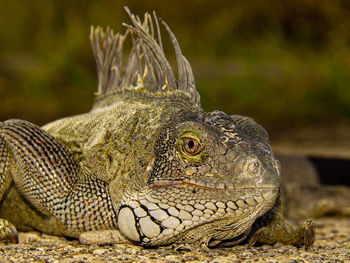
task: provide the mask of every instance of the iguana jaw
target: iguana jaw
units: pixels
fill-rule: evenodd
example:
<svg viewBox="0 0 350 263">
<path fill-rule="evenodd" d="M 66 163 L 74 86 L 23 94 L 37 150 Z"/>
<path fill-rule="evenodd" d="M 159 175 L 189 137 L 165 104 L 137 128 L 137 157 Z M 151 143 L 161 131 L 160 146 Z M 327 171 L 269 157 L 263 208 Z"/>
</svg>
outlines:
<svg viewBox="0 0 350 263">
<path fill-rule="evenodd" d="M 212 242 L 216 243 L 226 239 L 232 239 L 245 233 L 251 226 L 257 218 L 267 212 L 273 205 L 278 194 L 278 187 L 263 188 L 231 189 L 222 190 L 218 189 L 206 189 L 208 188 L 187 184 L 175 184 L 162 187 L 158 186 L 153 189 L 147 189 L 137 194 L 130 196 L 124 201 L 119 209 L 118 222 L 119 230 L 129 239 L 136 243 L 147 246 L 152 246 L 165 245 L 173 243 L 193 243 L 203 242 L 212 246 Z"/>
</svg>

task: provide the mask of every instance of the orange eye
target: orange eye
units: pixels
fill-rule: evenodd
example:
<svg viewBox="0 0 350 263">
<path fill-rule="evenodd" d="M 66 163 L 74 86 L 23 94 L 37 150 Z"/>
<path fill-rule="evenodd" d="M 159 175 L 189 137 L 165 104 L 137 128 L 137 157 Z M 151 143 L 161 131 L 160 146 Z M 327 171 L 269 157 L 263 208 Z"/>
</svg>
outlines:
<svg viewBox="0 0 350 263">
<path fill-rule="evenodd" d="M 187 138 L 183 138 L 183 143 L 185 152 L 191 155 L 197 155 L 202 149 L 201 145 L 199 143 L 196 139 L 185 137 Z"/>
</svg>

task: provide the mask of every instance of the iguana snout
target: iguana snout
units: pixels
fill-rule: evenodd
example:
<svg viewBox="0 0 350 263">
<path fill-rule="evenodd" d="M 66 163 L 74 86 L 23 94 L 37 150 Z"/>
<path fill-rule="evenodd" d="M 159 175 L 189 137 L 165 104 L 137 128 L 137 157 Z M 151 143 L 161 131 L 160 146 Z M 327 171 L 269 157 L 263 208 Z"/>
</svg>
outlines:
<svg viewBox="0 0 350 263">
<path fill-rule="evenodd" d="M 261 159 L 257 157 L 253 156 L 247 157 L 238 157 L 233 164 L 234 168 L 233 183 L 235 189 L 244 188 L 254 187 L 259 188 L 279 188 L 280 184 L 280 170 L 279 161 L 272 157 Z"/>
</svg>

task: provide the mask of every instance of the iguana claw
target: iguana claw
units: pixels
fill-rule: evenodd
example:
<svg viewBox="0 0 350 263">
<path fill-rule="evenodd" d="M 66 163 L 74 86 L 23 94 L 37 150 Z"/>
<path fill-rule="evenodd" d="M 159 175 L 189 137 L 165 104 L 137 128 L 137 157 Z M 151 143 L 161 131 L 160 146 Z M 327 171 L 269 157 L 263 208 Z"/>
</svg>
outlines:
<svg viewBox="0 0 350 263">
<path fill-rule="evenodd" d="M 314 222 L 310 219 L 309 219 L 304 222 L 304 223 L 301 227 L 305 226 L 305 231 L 304 242 L 305 250 L 307 250 L 311 247 L 315 240 L 315 226 Z"/>
</svg>

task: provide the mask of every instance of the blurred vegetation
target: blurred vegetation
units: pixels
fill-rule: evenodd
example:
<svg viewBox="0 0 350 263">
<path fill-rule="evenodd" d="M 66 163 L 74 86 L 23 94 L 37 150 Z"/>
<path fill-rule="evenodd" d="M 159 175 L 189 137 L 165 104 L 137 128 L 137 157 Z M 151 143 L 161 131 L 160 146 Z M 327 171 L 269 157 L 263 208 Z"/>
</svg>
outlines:
<svg viewBox="0 0 350 263">
<path fill-rule="evenodd" d="M 312 123 L 327 125 L 332 122 L 342 122 L 350 120 L 350 2 L 346 0 L 246 1 L 227 1 L 191 0 L 165 1 L 149 0 L 141 1 L 83 0 L 79 1 L 15 0 L 0 0 L 0 120 L 11 118 L 21 118 L 40 124 L 65 116 L 85 112 L 91 107 L 97 81 L 94 61 L 88 40 L 90 25 L 111 26 L 116 31 L 123 30 L 121 22 L 130 22 L 122 6 L 128 5 L 132 12 L 141 15 L 146 11 L 156 10 L 158 16 L 165 19 L 179 40 L 183 52 L 192 64 L 197 86 L 202 98 L 202 105 L 205 110 L 219 109 L 231 114 L 249 115 L 273 130 Z"/>
</svg>

